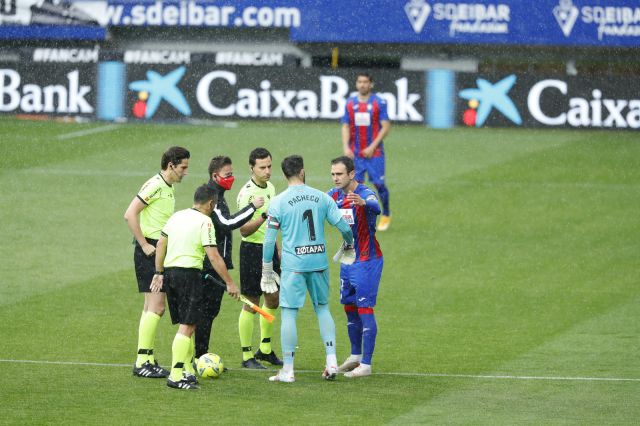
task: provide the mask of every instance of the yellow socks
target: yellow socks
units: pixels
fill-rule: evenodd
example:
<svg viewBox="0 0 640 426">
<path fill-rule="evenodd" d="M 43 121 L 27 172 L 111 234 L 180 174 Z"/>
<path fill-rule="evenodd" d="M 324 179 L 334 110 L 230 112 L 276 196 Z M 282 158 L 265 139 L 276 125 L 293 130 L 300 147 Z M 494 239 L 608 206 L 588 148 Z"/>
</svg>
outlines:
<svg viewBox="0 0 640 426">
<path fill-rule="evenodd" d="M 139 325 L 138 348 L 138 355 L 136 361 L 136 367 L 140 367 L 145 361 L 149 360 L 152 365 L 156 361 L 152 352 L 154 347 L 156 332 L 161 317 L 153 312 L 147 311 L 142 313 Z"/>
<path fill-rule="evenodd" d="M 240 341 L 242 349 L 243 355 L 243 361 L 249 360 L 254 357 L 251 346 L 253 333 L 254 321 L 254 314 L 243 309 L 242 308 L 239 318 L 239 331 Z"/>
</svg>

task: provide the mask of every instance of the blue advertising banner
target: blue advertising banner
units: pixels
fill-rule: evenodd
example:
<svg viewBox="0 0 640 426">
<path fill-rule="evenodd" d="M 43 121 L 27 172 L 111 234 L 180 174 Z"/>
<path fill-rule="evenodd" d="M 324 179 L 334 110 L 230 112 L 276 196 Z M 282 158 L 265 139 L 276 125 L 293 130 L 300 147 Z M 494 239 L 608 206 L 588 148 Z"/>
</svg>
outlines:
<svg viewBox="0 0 640 426">
<path fill-rule="evenodd" d="M 0 38 L 28 36 L 38 31 L 21 33 L 15 30 L 16 25 L 32 26 L 49 25 L 71 26 L 80 25 L 94 25 L 104 28 L 112 26 L 151 26 L 249 28 L 281 28 L 290 30 L 290 39 L 295 42 L 459 44 L 640 47 L 640 1 L 634 0 L 366 0 L 156 0 L 0 0 Z"/>
<path fill-rule="evenodd" d="M 125 0 L 109 0 L 104 12 L 107 25 L 116 26 L 180 26 L 203 27 L 225 27 L 234 28 L 238 27 L 259 28 L 296 28 L 302 26 L 302 14 L 312 15 L 312 10 L 321 5 L 323 10 L 329 5 L 337 6 L 337 0 L 317 4 L 313 1 L 277 0 L 225 0 L 221 1 L 207 0 L 170 0 L 166 1 L 150 0 L 135 1 Z"/>
<path fill-rule="evenodd" d="M 280 28 L 290 28 L 291 40 L 298 42 L 412 43 L 444 43 L 575 46 L 640 46 L 640 3 L 636 0 L 538 0 L 531 2 L 519 0 L 366 0 L 317 0 L 295 1 L 291 0 L 181 1 L 145 1 L 109 0 L 104 15 L 108 25 L 135 25 Z"/>
<path fill-rule="evenodd" d="M 541 45 L 572 46 L 640 46 L 640 2 L 636 0 L 465 0 L 460 1 L 406 0 L 369 0 L 365 2 L 357 0 L 343 0 L 338 2 L 314 0 L 305 2 L 306 7 L 302 11 L 302 25 L 292 30 L 292 40 L 303 42 L 362 42 L 476 44 Z"/>
</svg>

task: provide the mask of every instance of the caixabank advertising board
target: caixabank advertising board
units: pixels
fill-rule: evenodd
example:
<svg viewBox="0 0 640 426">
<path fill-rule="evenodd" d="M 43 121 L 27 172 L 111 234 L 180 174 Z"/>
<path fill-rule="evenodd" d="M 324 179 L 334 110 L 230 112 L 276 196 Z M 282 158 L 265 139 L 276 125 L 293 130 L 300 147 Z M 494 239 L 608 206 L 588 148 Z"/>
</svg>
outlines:
<svg viewBox="0 0 640 426">
<path fill-rule="evenodd" d="M 357 71 L 332 72 L 328 70 L 291 68 L 279 69 L 264 67 L 218 67 L 209 64 L 173 65 L 144 65 L 128 64 L 122 71 L 126 77 L 124 100 L 124 113 L 129 119 L 152 120 L 213 119 L 274 119 L 297 120 L 338 120 L 344 114 L 347 98 L 354 93 Z M 396 122 L 411 122 L 422 123 L 424 119 L 424 72 L 376 71 L 373 75 L 375 82 L 375 91 L 386 99 L 389 118 Z"/>
<path fill-rule="evenodd" d="M 593 129 L 640 129 L 640 76 L 605 76 L 601 77 L 587 76 L 553 76 L 522 74 L 490 75 L 459 73 L 456 77 L 456 92 L 455 121 L 458 125 L 476 127 L 586 128 Z"/>
<path fill-rule="evenodd" d="M 0 113 L 20 114 L 57 115 L 70 115 L 91 117 L 95 116 L 96 106 L 96 68 L 94 63 L 53 63 L 13 62 L 11 63 L 0 63 Z"/>
</svg>

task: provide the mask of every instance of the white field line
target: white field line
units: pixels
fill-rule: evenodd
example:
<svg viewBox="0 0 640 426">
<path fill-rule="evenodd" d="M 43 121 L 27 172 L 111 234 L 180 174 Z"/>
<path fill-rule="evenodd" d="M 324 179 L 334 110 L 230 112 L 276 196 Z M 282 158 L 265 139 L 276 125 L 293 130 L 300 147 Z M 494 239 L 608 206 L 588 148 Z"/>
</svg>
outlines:
<svg viewBox="0 0 640 426">
<path fill-rule="evenodd" d="M 59 140 L 63 140 L 81 137 L 97 133 L 100 133 L 110 131 L 119 128 L 120 126 L 116 124 L 110 124 L 104 126 L 83 130 L 62 134 L 55 137 Z"/>
<path fill-rule="evenodd" d="M 528 380 L 551 381 L 582 381 L 605 382 L 640 382 L 640 378 L 601 377 L 561 376 L 536 376 L 502 375 L 483 375 L 461 374 L 431 373 L 389 372 L 374 373 L 372 375 L 389 376 L 418 377 L 437 378 L 459 378 L 478 379 L 501 380 Z M 104 363 L 61 361 L 26 360 L 4 359 L 0 359 L 0 363 L 27 364 L 40 364 L 59 365 L 82 366 L 111 367 L 126 367 L 131 368 L 133 364 Z M 235 369 L 230 367 L 229 371 L 260 372 L 264 370 Z M 296 370 L 296 373 L 320 373 L 320 370 Z"/>
</svg>

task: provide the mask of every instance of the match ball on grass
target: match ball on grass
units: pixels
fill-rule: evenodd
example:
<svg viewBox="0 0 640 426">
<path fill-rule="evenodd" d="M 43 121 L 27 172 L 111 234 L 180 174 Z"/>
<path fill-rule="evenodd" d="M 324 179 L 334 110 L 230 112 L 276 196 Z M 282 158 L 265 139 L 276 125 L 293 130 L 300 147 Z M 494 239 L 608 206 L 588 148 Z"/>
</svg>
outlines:
<svg viewBox="0 0 640 426">
<path fill-rule="evenodd" d="M 197 370 L 200 376 L 204 378 L 210 378 L 214 379 L 219 377 L 223 373 L 224 369 L 223 361 L 219 355 L 211 353 L 206 353 L 199 358 L 197 365 Z"/>
</svg>

